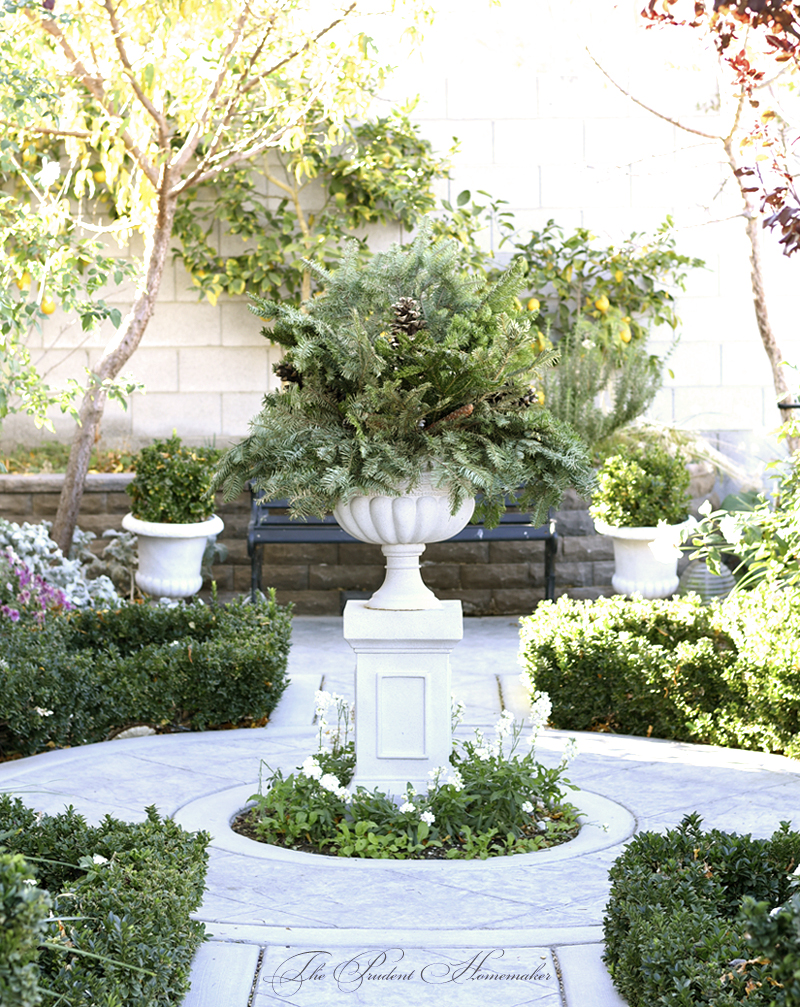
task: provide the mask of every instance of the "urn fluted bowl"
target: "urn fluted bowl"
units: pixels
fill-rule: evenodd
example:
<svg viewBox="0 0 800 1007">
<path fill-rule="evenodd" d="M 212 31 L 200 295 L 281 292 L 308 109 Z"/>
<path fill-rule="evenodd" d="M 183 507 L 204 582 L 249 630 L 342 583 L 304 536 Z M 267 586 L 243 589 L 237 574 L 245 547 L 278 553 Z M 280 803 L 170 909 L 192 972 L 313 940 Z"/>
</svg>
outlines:
<svg viewBox="0 0 800 1007">
<path fill-rule="evenodd" d="M 451 514 L 450 491 L 447 486 L 435 486 L 430 475 L 426 473 L 414 489 L 404 491 L 398 496 L 377 494 L 359 495 L 337 505 L 334 510 L 335 519 L 345 531 L 360 541 L 381 546 L 386 559 L 386 577 L 383 584 L 367 603 L 367 607 L 392 610 L 415 610 L 441 608 L 441 603 L 422 581 L 418 559 L 428 543 L 443 541 L 454 536 L 466 526 L 474 511 L 474 499 L 465 499 L 455 514 Z"/>
</svg>

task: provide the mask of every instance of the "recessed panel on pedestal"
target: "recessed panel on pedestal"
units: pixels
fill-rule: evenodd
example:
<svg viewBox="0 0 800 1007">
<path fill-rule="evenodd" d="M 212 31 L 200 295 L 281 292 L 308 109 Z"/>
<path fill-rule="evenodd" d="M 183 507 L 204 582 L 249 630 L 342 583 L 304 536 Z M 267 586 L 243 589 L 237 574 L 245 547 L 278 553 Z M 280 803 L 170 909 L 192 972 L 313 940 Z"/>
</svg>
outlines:
<svg viewBox="0 0 800 1007">
<path fill-rule="evenodd" d="M 377 758 L 426 758 L 426 706 L 428 682 L 428 674 L 379 674 L 376 677 L 378 719 Z"/>
</svg>

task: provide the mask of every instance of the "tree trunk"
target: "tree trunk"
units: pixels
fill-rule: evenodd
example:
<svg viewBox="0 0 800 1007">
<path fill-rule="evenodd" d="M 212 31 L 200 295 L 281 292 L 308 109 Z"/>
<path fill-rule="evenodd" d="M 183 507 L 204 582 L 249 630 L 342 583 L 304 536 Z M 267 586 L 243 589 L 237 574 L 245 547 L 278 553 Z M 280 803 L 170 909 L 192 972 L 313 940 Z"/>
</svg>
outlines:
<svg viewBox="0 0 800 1007">
<path fill-rule="evenodd" d="M 86 392 L 79 411 L 80 420 L 73 439 L 64 482 L 51 535 L 66 556 L 70 548 L 81 504 L 92 449 L 99 437 L 101 421 L 107 397 L 105 390 L 99 384 L 118 375 L 139 345 L 153 312 L 171 242 L 177 197 L 169 192 L 168 178 L 164 176 L 160 189 L 157 215 L 146 244 L 145 255 L 146 272 L 144 280 L 130 312 L 123 322 L 117 335 L 106 347 L 103 355 L 91 371 L 97 383 Z"/>
<path fill-rule="evenodd" d="M 771 367 L 781 422 L 792 421 L 794 410 L 781 408 L 781 404 L 794 403 L 794 397 L 789 387 L 783 366 L 784 358 L 773 331 L 768 312 L 761 253 L 761 217 L 752 193 L 745 191 L 748 185 L 747 177 L 735 173 L 742 167 L 736 155 L 733 134 L 723 140 L 726 154 L 739 187 L 743 202 L 747 236 L 750 244 L 750 269 L 754 308 L 759 334 Z M 786 442 L 793 453 L 800 445 L 800 437 L 788 436 Z"/>
</svg>

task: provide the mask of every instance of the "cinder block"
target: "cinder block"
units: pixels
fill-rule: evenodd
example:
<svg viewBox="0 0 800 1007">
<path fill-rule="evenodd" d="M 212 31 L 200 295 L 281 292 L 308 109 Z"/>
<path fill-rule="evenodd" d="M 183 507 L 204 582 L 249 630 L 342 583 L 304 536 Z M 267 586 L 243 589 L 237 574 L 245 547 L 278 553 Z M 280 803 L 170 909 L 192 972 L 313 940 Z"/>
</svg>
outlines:
<svg viewBox="0 0 800 1007">
<path fill-rule="evenodd" d="M 33 513 L 32 496 L 30 493 L 14 493 L 0 492 L 0 514 L 12 513 L 16 514 L 29 515 Z"/>
<path fill-rule="evenodd" d="M 565 560 L 579 561 L 599 561 L 613 559 L 613 543 L 607 536 L 590 535 L 571 538 L 562 538 L 562 553 Z"/>
<path fill-rule="evenodd" d="M 340 595 L 338 590 L 313 590 L 299 592 L 279 590 L 277 594 L 277 600 L 280 605 L 294 604 L 294 615 L 317 615 L 336 616 L 340 615 Z"/>
<path fill-rule="evenodd" d="M 113 514 L 124 514 L 130 511 L 131 503 L 131 497 L 126 493 L 118 493 L 110 492 L 106 494 L 106 504 L 107 512 Z"/>
<path fill-rule="evenodd" d="M 242 300 L 231 300 L 224 303 L 220 302 L 221 322 L 221 342 L 223 346 L 255 346 L 262 347 L 269 343 L 261 334 L 261 330 L 267 323 L 256 316 L 249 309 L 249 302 Z"/>
<path fill-rule="evenodd" d="M 673 125 L 655 117 L 639 119 L 632 123 L 629 109 L 627 115 L 618 117 L 588 117 L 583 124 L 585 135 L 585 159 L 588 163 L 623 166 L 635 161 L 642 161 L 649 167 L 654 164 L 656 172 L 661 164 L 660 158 L 668 155 L 670 160 L 676 144 L 675 129 Z"/>
<path fill-rule="evenodd" d="M 545 551 L 545 541 L 527 541 L 521 540 L 519 541 L 495 541 L 489 542 L 489 563 L 494 564 L 519 564 L 543 562 Z"/>
<path fill-rule="evenodd" d="M 592 564 L 587 562 L 559 562 L 556 568 L 556 583 L 561 586 L 567 586 L 584 587 L 592 584 Z"/>
<path fill-rule="evenodd" d="M 587 511 L 573 510 L 575 511 L 564 511 L 558 512 L 557 519 L 557 530 L 560 538 L 567 536 L 591 535 L 595 534 L 593 521 Z"/>
<path fill-rule="evenodd" d="M 591 601 L 603 597 L 610 597 L 615 593 L 609 584 L 597 586 L 581 587 L 572 586 L 556 590 L 556 598 L 560 597 L 564 595 L 577 600 L 587 600 Z"/>
<path fill-rule="evenodd" d="M 371 566 L 311 565 L 309 569 L 309 580 L 308 585 L 310 590 L 339 590 L 374 591 L 381 585 L 384 579 L 385 571 L 382 566 Z"/>
<path fill-rule="evenodd" d="M 437 592 L 441 589 L 457 589 L 461 583 L 460 575 L 462 568 L 454 564 L 440 564 L 423 562 L 421 566 L 422 570 L 422 577 L 426 585 Z"/>
<path fill-rule="evenodd" d="M 532 585 L 529 565 L 524 563 L 507 563 L 505 564 L 470 564 L 461 566 L 461 584 L 468 589 L 490 588 L 495 589 L 503 587 L 514 588 L 524 588 Z"/>
<path fill-rule="evenodd" d="M 321 543 L 269 544 L 261 546 L 264 565 L 275 565 L 286 563 L 329 564 L 334 566 L 337 562 L 337 545 L 332 543 Z"/>
<path fill-rule="evenodd" d="M 386 565 L 380 546 L 355 542 L 338 544 L 338 563 L 343 566 L 352 565 Z M 335 563 L 336 560 L 324 560 L 323 562 Z M 423 555 L 427 559 L 427 550 Z M 337 549 L 336 545 L 331 548 Z"/>
<path fill-rule="evenodd" d="M 179 387 L 181 393 L 210 391 L 223 392 L 255 392 L 262 395 L 267 386 L 268 346 L 262 347 L 224 347 L 182 348 L 178 351 Z"/>
<path fill-rule="evenodd" d="M 535 165 L 550 163 L 578 162 L 584 160 L 584 133 L 585 125 L 582 120 L 566 119 L 497 119 L 494 123 L 494 162 L 500 164 L 524 164 L 529 168 Z"/>
<path fill-rule="evenodd" d="M 267 390 L 265 386 L 262 390 L 251 392 L 224 392 L 221 397 L 222 407 L 222 435 L 238 441 L 248 436 L 250 422 L 261 410 L 263 397 Z"/>
<path fill-rule="evenodd" d="M 496 614 L 492 599 L 492 591 L 488 589 L 480 590 L 452 590 L 445 589 L 436 592 L 440 600 L 457 600 L 461 601 L 464 615 L 476 616 Z"/>
<path fill-rule="evenodd" d="M 169 437 L 175 429 L 184 440 L 194 439 L 201 444 L 221 434 L 221 395 L 217 392 L 199 393 L 183 392 L 179 395 L 159 393 L 135 397 L 130 407 L 137 438 L 148 440 Z"/>
<path fill-rule="evenodd" d="M 613 560 L 608 561 L 594 562 L 592 565 L 592 584 L 595 586 L 610 585 L 615 571 L 615 564 Z"/>
<path fill-rule="evenodd" d="M 220 323 L 221 313 L 221 306 L 212 307 L 208 301 L 182 302 L 180 297 L 177 302 L 158 304 L 148 325 L 143 341 L 144 347 L 219 346 L 221 341 Z"/>
<path fill-rule="evenodd" d="M 473 120 L 463 120 L 442 119 L 438 120 L 426 119 L 422 125 L 422 135 L 431 142 L 434 150 L 441 155 L 446 154 L 453 144 L 455 136 L 459 142 L 458 161 L 465 163 L 480 163 L 493 160 L 492 154 L 493 132 L 493 122 L 487 119 Z"/>
<path fill-rule="evenodd" d="M 170 393 L 178 393 L 178 351 L 170 347 L 155 348 L 141 345 L 124 367 L 124 374 L 144 384 L 145 392 Z M 93 366 L 100 354 L 92 354 L 91 362 Z"/>
<path fill-rule="evenodd" d="M 303 591 L 309 589 L 309 566 L 304 564 L 281 564 L 274 566 L 266 567 L 262 566 L 262 585 L 279 589 Z M 249 585 L 250 567 L 249 563 L 245 565 L 234 565 L 234 570 L 245 570 Z"/>
<path fill-rule="evenodd" d="M 474 67 L 465 72 L 449 74 L 447 82 L 447 114 L 449 119 L 493 119 L 502 118 L 523 119 L 535 115 L 537 103 L 537 78 L 534 72 L 525 67 L 498 69 L 491 73 L 491 86 L 487 88 L 487 75 L 483 67 L 476 73 Z M 497 103 L 497 94 L 503 95 L 503 102 Z"/>
<path fill-rule="evenodd" d="M 721 375 L 719 383 L 722 387 L 727 387 L 751 384 L 759 384 L 770 389 L 773 384 L 772 372 L 769 361 L 761 345 L 756 332 L 752 332 L 752 338 L 745 340 L 730 340 L 726 338 L 721 344 Z M 798 359 L 795 355 L 786 352 L 789 348 L 782 339 L 781 346 L 784 352 L 784 358 L 793 361 Z M 793 383 L 790 375 L 790 384 L 796 385 L 796 379 Z"/>
<path fill-rule="evenodd" d="M 576 193 L 580 193 L 580 201 L 584 210 L 599 207 L 625 208 L 631 205 L 631 193 L 629 168 L 603 167 L 594 168 L 587 165 L 562 165 L 541 165 L 541 206 L 556 208 L 574 206 Z"/>
<path fill-rule="evenodd" d="M 477 563 L 484 563 L 488 561 L 488 542 L 444 542 L 428 544 L 423 555 L 425 561 L 441 563 L 456 563 L 460 564 Z"/>
<path fill-rule="evenodd" d="M 739 430 L 745 428 L 754 429 L 765 425 L 764 397 L 762 387 L 742 386 L 722 388 L 684 386 L 674 388 L 674 406 L 677 423 L 693 429 Z M 777 422 L 777 409 L 775 415 Z"/>
<path fill-rule="evenodd" d="M 544 590 L 539 588 L 526 588 L 522 589 L 495 589 L 492 593 L 494 608 L 498 614 L 507 615 L 526 615 L 531 613 L 537 605 L 544 597 Z"/>
<path fill-rule="evenodd" d="M 698 387 L 717 387 L 721 384 L 722 372 L 721 363 L 722 355 L 720 343 L 716 341 L 694 341 L 690 343 L 679 343 L 670 358 L 669 367 L 675 375 L 674 380 L 665 373 L 665 384 L 674 386 L 678 384 L 685 385 L 689 383 Z M 747 383 L 756 383 L 751 377 Z"/>
<path fill-rule="evenodd" d="M 58 508 L 60 495 L 56 493 L 46 493 L 38 492 L 33 495 L 32 506 L 32 513 L 38 518 L 54 516 Z"/>
</svg>

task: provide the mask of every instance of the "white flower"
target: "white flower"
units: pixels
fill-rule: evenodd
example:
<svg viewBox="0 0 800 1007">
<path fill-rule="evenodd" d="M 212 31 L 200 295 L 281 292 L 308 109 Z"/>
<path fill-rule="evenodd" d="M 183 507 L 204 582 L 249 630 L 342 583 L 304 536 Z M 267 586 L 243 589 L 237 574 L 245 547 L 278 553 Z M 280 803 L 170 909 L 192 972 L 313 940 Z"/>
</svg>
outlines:
<svg viewBox="0 0 800 1007">
<path fill-rule="evenodd" d="M 44 709 L 40 707 L 36 706 L 35 711 L 39 716 L 45 718 L 54 715 L 54 711 Z"/>
<path fill-rule="evenodd" d="M 538 733 L 541 728 L 545 726 L 550 717 L 552 710 L 552 703 L 548 694 L 540 691 L 533 702 L 529 719 L 533 729 L 534 735 Z"/>
<path fill-rule="evenodd" d="M 590 338 L 583 339 L 581 344 L 583 348 L 589 349 L 593 348 L 595 344 Z"/>
<path fill-rule="evenodd" d="M 495 725 L 495 733 L 497 737 L 501 739 L 507 735 L 511 730 L 513 726 L 514 720 L 513 714 L 509 710 L 504 710 Z"/>
<path fill-rule="evenodd" d="M 706 499 L 698 508 L 698 513 L 707 518 L 712 512 L 712 507 L 710 499 Z"/>
<path fill-rule="evenodd" d="M 429 811 L 425 811 L 420 816 L 420 820 L 425 823 L 429 825 L 433 824 L 435 821 L 435 817 L 433 813 Z"/>
<path fill-rule="evenodd" d="M 574 737 L 567 740 L 562 756 L 562 764 L 567 765 L 578 755 L 578 748 L 576 739 Z"/>
<path fill-rule="evenodd" d="M 342 787 L 338 779 L 333 774 L 327 773 L 319 778 L 319 783 L 322 788 L 334 794 L 338 794 Z"/>
<path fill-rule="evenodd" d="M 526 814 L 532 814 L 534 811 L 534 805 L 529 801 L 525 801 L 521 806 L 521 810 Z"/>
<path fill-rule="evenodd" d="M 35 886 L 35 880 L 30 878 L 26 878 L 28 879 L 23 879 L 23 884 L 27 885 L 28 886 Z"/>
<path fill-rule="evenodd" d="M 50 188 L 58 179 L 61 173 L 60 166 L 57 161 L 51 161 L 45 158 L 43 167 L 37 174 L 35 178 L 39 181 L 43 188 Z"/>
<path fill-rule="evenodd" d="M 547 822 L 544 820 L 537 820 L 535 824 L 537 828 L 541 831 L 546 831 L 547 827 Z"/>
<path fill-rule="evenodd" d="M 346 803 L 350 802 L 352 798 L 352 794 L 350 790 L 342 785 L 336 793 L 339 798 Z"/>
<path fill-rule="evenodd" d="M 301 772 L 306 776 L 319 781 L 322 776 L 322 770 L 316 760 L 313 756 L 308 756 L 301 766 Z"/>
<path fill-rule="evenodd" d="M 94 854 L 92 858 L 93 862 L 97 865 L 103 865 L 109 863 L 109 860 L 103 856 L 98 854 Z"/>
<path fill-rule="evenodd" d="M 400 806 L 399 811 L 402 814 L 411 813 L 416 811 L 416 806 L 412 803 L 407 801 L 402 805 Z"/>
</svg>

